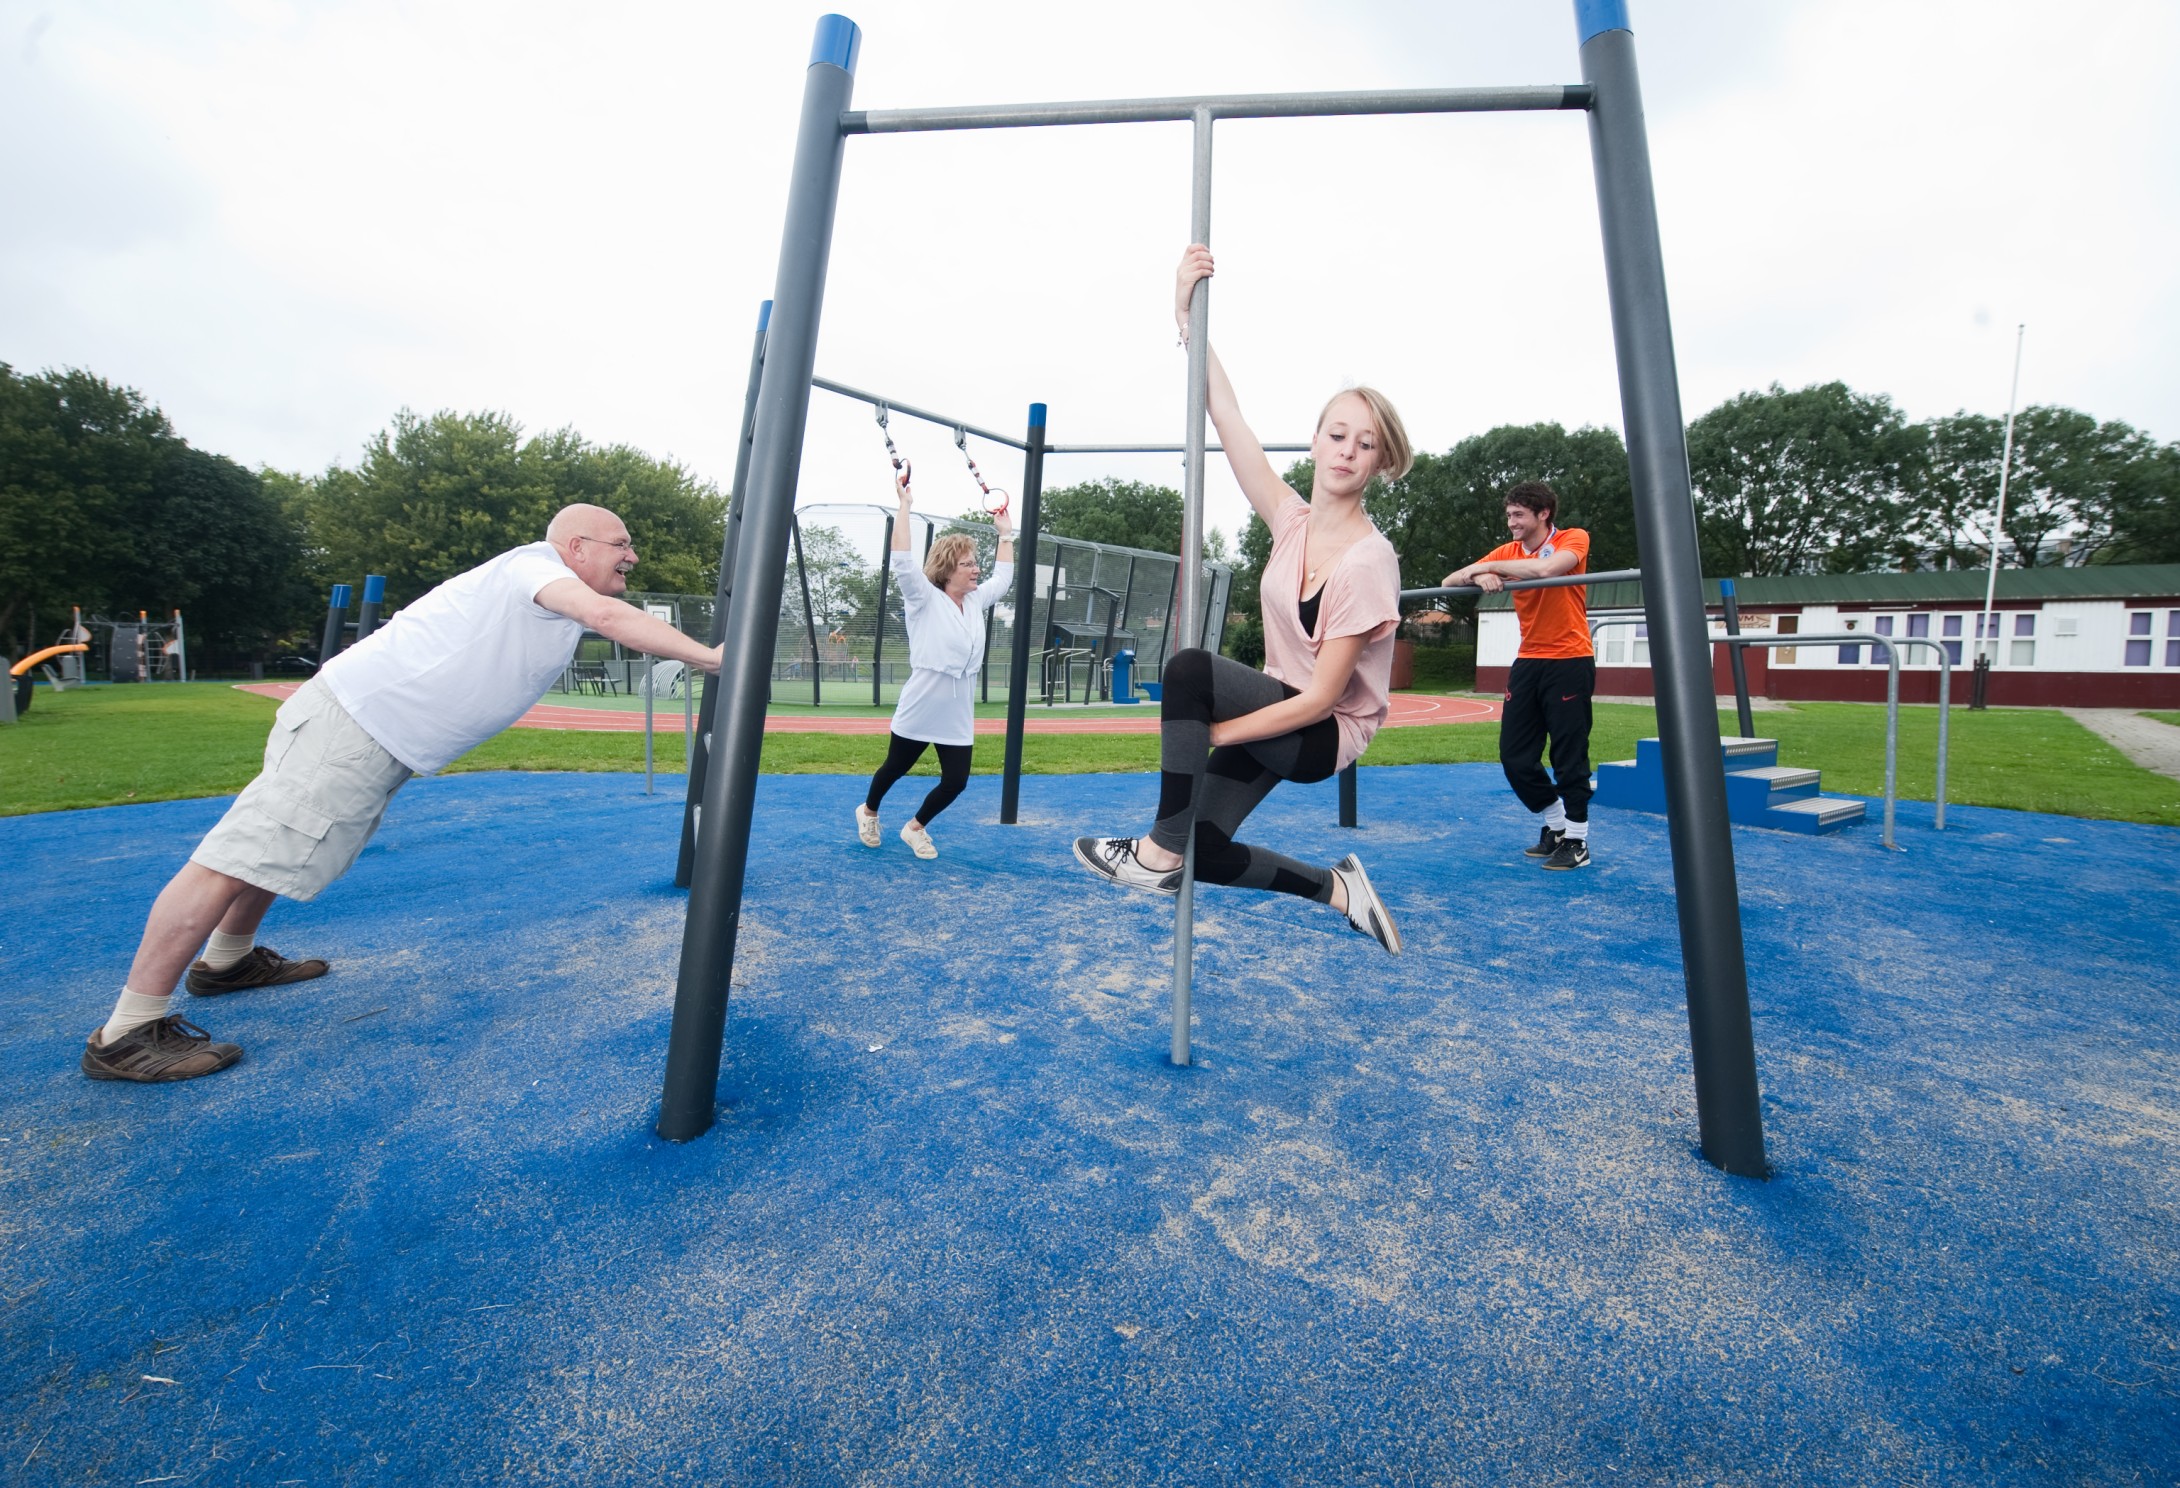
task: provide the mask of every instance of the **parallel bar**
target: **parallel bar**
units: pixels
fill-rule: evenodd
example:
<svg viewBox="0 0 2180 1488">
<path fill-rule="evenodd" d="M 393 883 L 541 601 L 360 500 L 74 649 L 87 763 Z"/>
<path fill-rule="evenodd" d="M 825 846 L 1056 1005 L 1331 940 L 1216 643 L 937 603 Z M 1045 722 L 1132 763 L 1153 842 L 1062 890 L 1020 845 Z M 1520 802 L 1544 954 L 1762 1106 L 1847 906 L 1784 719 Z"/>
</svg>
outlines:
<svg viewBox="0 0 2180 1488">
<path fill-rule="evenodd" d="M 1585 586 L 1611 582 L 1641 580 L 1641 569 L 1625 569 L 1542 578 L 1505 580 L 1501 587 L 1503 591 Z M 1403 606 L 1428 599 L 1443 597 L 1472 597 L 1485 593 L 1479 586 L 1464 586 L 1420 588 L 1400 591 L 1399 601 Z"/>
<path fill-rule="evenodd" d="M 1033 402 L 1029 408 L 1023 480 L 1021 522 L 1016 542 L 1017 554 L 1013 640 L 1010 658 L 1000 820 L 1003 825 L 1017 823 L 1027 701 L 1027 670 L 1034 637 L 1032 632 L 1035 598 L 1035 573 L 1041 511 L 1042 473 L 1047 414 L 1047 405 Z"/>
<path fill-rule="evenodd" d="M 1183 527 L 1177 566 L 1176 607 L 1168 619 L 1169 629 L 1179 621 L 1178 650 L 1199 646 L 1202 638 L 1200 606 L 1208 371 L 1208 279 L 1199 279 L 1193 290 L 1189 318 Z M 1197 834 L 1192 816 L 1176 900 L 1170 1054 L 1173 1065 L 1190 1065 L 1193 955 L 1193 917 Z M 1209 245 L 1210 228 L 1213 113 L 1201 103 L 1193 109 L 1193 148 L 1191 242 Z M 1201 775 L 1193 807 L 1201 804 Z"/>
<path fill-rule="evenodd" d="M 775 309 L 754 433 L 745 529 L 736 557 L 736 617 L 723 660 L 714 765 L 708 776 L 681 952 L 657 1132 L 665 1140 L 688 1141 L 708 1130 L 715 1120 L 720 1061 L 747 866 L 770 671 L 779 613 L 844 150 L 838 119 L 852 97 L 856 28 L 840 16 L 819 20 L 818 49 L 807 69 L 774 298 Z"/>
<path fill-rule="evenodd" d="M 1457 89 L 1419 89 L 1229 95 L 843 112 L 839 126 L 845 135 L 1049 126 L 1281 117 L 1582 110 L 1592 106 L 1592 88 L 1584 84 Z"/>
<path fill-rule="evenodd" d="M 1744 947 L 1702 587 L 1703 582 L 1647 135 L 1632 33 L 1583 26 L 1580 54 L 1584 79 L 1595 89 L 1588 120 L 1640 559 L 1647 574 L 1645 605 L 1653 652 L 1659 734 L 1664 759 L 1669 831 L 1686 991 L 1701 1152 L 1716 1167 L 1740 1176 L 1767 1176 Z"/>
<path fill-rule="evenodd" d="M 709 641 L 714 646 L 722 645 L 727 635 L 734 587 L 734 571 L 745 498 L 755 421 L 764 364 L 767 332 L 774 302 L 767 300 L 761 304 L 751 355 L 743 414 L 728 512 L 725 520 L 721 561 Z M 704 796 L 719 693 L 719 678 L 707 672 L 690 747 L 683 823 L 675 879 L 675 886 L 686 889 L 692 883 L 700 812 Z"/>
</svg>

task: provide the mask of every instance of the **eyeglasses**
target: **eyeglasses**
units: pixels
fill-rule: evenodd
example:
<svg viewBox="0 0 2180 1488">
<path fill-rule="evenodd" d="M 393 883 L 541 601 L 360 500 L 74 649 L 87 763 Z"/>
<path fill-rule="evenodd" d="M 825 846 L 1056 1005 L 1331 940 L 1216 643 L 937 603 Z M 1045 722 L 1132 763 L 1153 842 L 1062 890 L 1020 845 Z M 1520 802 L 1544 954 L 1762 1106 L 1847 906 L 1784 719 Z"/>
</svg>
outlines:
<svg viewBox="0 0 2180 1488">
<path fill-rule="evenodd" d="M 633 553 L 634 547 L 631 539 L 612 540 L 581 534 L 575 534 L 577 539 Z"/>
</svg>

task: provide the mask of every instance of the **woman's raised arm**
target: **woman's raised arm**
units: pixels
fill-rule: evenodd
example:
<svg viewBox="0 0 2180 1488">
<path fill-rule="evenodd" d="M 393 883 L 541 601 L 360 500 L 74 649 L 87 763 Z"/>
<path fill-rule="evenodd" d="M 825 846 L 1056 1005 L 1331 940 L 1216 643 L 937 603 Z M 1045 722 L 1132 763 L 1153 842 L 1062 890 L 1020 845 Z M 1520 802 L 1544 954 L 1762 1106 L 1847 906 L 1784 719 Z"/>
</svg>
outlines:
<svg viewBox="0 0 2180 1488">
<path fill-rule="evenodd" d="M 1281 505 L 1297 496 L 1272 466 L 1257 437 L 1242 417 L 1233 387 L 1214 349 L 1207 345 L 1207 411 L 1232 472 L 1257 515 L 1269 526 Z M 1184 342 L 1188 333 L 1190 307 L 1195 285 L 1216 272 L 1212 256 L 1206 246 L 1192 243 L 1185 252 L 1177 272 L 1175 314 Z"/>
</svg>

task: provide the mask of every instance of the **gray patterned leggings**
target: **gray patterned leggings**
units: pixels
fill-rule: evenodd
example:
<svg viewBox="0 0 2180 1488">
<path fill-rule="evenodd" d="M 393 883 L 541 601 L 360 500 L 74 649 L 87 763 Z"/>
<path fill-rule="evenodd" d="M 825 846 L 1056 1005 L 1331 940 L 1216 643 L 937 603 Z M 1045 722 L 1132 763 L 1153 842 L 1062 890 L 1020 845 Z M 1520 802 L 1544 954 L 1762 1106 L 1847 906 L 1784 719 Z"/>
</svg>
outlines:
<svg viewBox="0 0 2180 1488">
<path fill-rule="evenodd" d="M 1179 651 L 1164 668 L 1161 698 L 1161 798 L 1151 840 L 1174 854 L 1183 852 L 1193 823 L 1196 841 L 1196 876 L 1203 882 L 1290 894 L 1323 902 L 1331 901 L 1331 871 L 1233 840 L 1242 822 L 1282 779 L 1311 784 L 1336 773 L 1339 734 L 1331 717 L 1288 734 L 1237 745 L 1209 746 L 1209 725 L 1251 713 L 1296 695 L 1298 690 L 1260 671 L 1200 649 Z"/>
</svg>

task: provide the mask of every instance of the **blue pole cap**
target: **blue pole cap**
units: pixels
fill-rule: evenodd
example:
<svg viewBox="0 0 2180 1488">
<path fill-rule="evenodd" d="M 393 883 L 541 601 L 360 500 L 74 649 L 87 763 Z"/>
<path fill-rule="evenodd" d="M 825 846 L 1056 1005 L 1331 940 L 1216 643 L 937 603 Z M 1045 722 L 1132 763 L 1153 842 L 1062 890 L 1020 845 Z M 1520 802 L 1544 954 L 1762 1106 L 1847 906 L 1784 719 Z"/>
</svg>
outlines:
<svg viewBox="0 0 2180 1488">
<path fill-rule="evenodd" d="M 1575 0 L 1575 9 L 1580 42 L 1585 44 L 1597 35 L 1610 30 L 1631 31 L 1626 0 Z"/>
<path fill-rule="evenodd" d="M 380 604 L 383 600 L 386 584 L 385 576 L 368 574 L 363 587 L 363 601 L 369 604 Z"/>
<path fill-rule="evenodd" d="M 1040 403 L 1032 403 L 1029 407 L 1029 423 L 1033 426 L 1043 427 L 1047 421 L 1047 405 Z"/>
<path fill-rule="evenodd" d="M 1721 596 L 1730 596 L 1736 594 L 1734 580 L 1730 578 L 1721 578 L 1719 581 Z"/>
<path fill-rule="evenodd" d="M 757 327 L 758 332 L 767 331 L 773 308 L 774 301 L 767 299 L 761 304 Z"/>
<path fill-rule="evenodd" d="M 810 65 L 829 63 L 853 75 L 859 58 L 860 42 L 860 29 L 852 20 L 837 14 L 827 14 L 820 17 L 816 29 L 810 61 Z"/>
<path fill-rule="evenodd" d="M 350 585 L 343 583 L 336 583 L 331 588 L 329 603 L 329 609 L 345 611 L 351 603 L 352 589 Z"/>
</svg>

